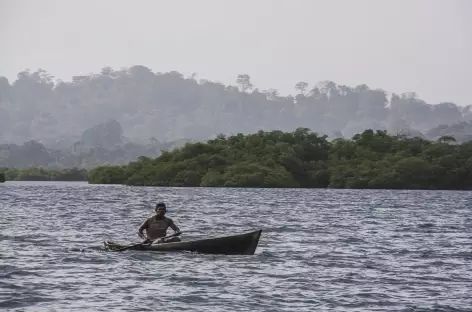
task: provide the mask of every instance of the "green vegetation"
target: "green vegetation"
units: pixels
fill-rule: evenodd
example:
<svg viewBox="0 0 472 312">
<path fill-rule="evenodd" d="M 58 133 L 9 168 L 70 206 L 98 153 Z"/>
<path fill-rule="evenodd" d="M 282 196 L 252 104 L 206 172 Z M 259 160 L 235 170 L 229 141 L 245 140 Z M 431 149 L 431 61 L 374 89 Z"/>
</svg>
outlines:
<svg viewBox="0 0 472 312">
<path fill-rule="evenodd" d="M 6 180 L 5 174 L 2 172 L 0 172 L 0 183 L 4 183 Z"/>
<path fill-rule="evenodd" d="M 238 187 L 275 187 L 338 188 L 472 189 L 472 142 L 457 144 L 449 137 L 444 137 L 437 141 L 430 141 L 420 138 L 410 138 L 400 135 L 393 136 L 384 131 L 368 130 L 356 135 L 351 139 L 338 139 L 328 141 L 326 136 L 321 136 L 305 128 L 299 128 L 293 132 L 272 131 L 268 132 L 261 131 L 247 135 L 240 134 L 228 137 L 221 135 L 205 143 L 187 143 L 184 147 L 168 152 L 164 152 L 157 158 L 140 157 L 138 160 L 122 166 L 100 166 L 89 171 L 88 183 L 119 184 L 153 186 L 181 186 Z"/>
<path fill-rule="evenodd" d="M 87 181 L 87 171 L 84 169 L 73 168 L 69 169 L 49 169 L 34 167 L 30 168 L 25 168 L 21 169 L 13 168 L 0 168 L 0 182 L 1 180 L 2 174 L 6 181 L 7 180 L 14 181 L 14 180 L 19 181 Z"/>
</svg>

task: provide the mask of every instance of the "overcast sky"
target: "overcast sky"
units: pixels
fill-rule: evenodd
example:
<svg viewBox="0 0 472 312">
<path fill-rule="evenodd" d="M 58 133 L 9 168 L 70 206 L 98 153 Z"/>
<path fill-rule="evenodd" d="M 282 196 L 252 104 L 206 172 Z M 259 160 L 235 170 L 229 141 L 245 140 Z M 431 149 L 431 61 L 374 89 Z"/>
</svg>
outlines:
<svg viewBox="0 0 472 312">
<path fill-rule="evenodd" d="M 298 81 L 307 81 L 311 86 L 320 81 L 327 80 L 351 86 L 364 83 L 372 87 L 398 93 L 413 91 L 429 103 L 452 101 L 459 105 L 472 105 L 472 0 L 371 0 L 320 1 L 314 0 L 191 0 L 184 1 L 62 0 L 0 0 L 0 75 L 13 79 L 20 70 L 43 68 L 56 77 L 68 81 L 75 75 L 95 73 L 107 65 L 116 69 L 137 64 L 147 66 L 155 72 L 177 70 L 186 75 L 196 72 L 200 78 L 234 84 L 238 73 L 248 73 L 255 85 L 261 89 L 275 88 L 282 94 L 295 93 L 294 86 Z"/>
</svg>

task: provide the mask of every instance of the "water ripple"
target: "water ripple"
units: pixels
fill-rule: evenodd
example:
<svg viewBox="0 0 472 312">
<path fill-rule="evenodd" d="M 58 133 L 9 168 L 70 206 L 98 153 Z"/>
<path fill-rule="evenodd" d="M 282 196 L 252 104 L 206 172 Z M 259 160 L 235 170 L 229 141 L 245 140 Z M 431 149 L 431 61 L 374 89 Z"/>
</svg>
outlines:
<svg viewBox="0 0 472 312">
<path fill-rule="evenodd" d="M 0 308 L 16 311 L 153 311 L 157 309 L 187 311 L 472 311 L 472 192 L 322 190 L 189 188 L 156 188 L 92 185 L 83 183 L 11 182 L 0 186 Z M 137 228 L 152 211 L 150 204 L 163 200 L 168 204 L 170 215 L 183 231 L 186 239 L 237 233 L 262 227 L 263 233 L 255 256 L 228 256 L 185 253 L 159 253 L 132 251 L 113 253 L 103 251 L 102 242 L 107 239 L 118 241 L 138 242 Z"/>
</svg>

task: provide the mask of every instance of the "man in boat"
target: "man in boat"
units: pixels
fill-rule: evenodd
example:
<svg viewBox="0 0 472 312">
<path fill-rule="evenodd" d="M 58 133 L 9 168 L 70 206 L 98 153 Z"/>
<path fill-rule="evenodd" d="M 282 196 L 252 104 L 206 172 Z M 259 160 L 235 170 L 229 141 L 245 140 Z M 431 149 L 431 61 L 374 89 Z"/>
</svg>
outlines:
<svg viewBox="0 0 472 312">
<path fill-rule="evenodd" d="M 181 231 L 175 224 L 172 219 L 165 217 L 166 211 L 166 206 L 164 202 L 160 202 L 156 204 L 155 210 L 155 214 L 149 217 L 143 222 L 138 231 L 138 235 L 142 238 L 148 241 L 153 241 L 152 245 L 153 244 L 160 243 L 176 242 L 181 241 L 179 237 L 176 236 L 164 239 L 163 239 L 167 234 L 167 230 L 169 227 L 176 233 Z M 142 233 L 145 229 L 147 237 Z"/>
</svg>

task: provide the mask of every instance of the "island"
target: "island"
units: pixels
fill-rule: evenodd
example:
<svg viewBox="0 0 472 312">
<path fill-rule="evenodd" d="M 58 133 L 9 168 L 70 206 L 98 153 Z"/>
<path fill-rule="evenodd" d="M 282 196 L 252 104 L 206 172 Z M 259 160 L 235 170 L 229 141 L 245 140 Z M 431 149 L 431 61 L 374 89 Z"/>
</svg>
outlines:
<svg viewBox="0 0 472 312">
<path fill-rule="evenodd" d="M 229 136 L 219 135 L 214 139 L 204 142 L 188 143 L 171 151 L 165 151 L 157 158 L 141 157 L 127 165 L 113 166 L 108 165 L 96 167 L 88 171 L 88 182 L 92 184 L 121 184 L 135 186 L 212 187 L 303 188 L 346 188 L 369 189 L 454 189 L 459 190 L 472 189 L 472 141 L 459 144 L 452 137 L 444 136 L 435 141 L 401 135 L 390 135 L 385 131 L 374 131 L 370 129 L 355 135 L 350 139 L 339 138 L 329 141 L 326 135 L 320 135 L 306 128 L 299 128 L 292 132 L 274 131 L 260 131 L 250 134 L 240 134 Z"/>
</svg>

